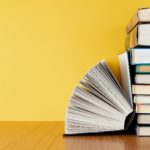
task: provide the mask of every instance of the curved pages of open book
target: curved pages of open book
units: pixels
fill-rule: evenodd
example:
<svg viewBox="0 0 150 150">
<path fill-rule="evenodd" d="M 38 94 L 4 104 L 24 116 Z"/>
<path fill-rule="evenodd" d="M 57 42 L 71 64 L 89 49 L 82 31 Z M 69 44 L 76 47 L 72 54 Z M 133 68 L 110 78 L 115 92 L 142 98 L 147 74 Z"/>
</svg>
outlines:
<svg viewBox="0 0 150 150">
<path fill-rule="evenodd" d="M 66 112 L 65 127 L 65 135 L 87 134 L 90 133 L 98 133 L 111 132 L 125 130 L 130 126 L 134 117 L 133 105 L 132 104 L 132 99 L 127 96 L 123 90 L 110 69 L 104 60 L 103 60 L 88 71 L 80 82 L 78 86 L 74 89 L 71 97 L 69 101 L 68 107 Z"/>
</svg>

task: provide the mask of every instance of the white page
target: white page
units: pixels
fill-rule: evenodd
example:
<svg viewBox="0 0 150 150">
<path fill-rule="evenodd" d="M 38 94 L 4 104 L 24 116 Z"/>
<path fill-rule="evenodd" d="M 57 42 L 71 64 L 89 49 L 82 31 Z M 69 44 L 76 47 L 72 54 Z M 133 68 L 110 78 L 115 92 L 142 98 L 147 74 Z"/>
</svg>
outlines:
<svg viewBox="0 0 150 150">
<path fill-rule="evenodd" d="M 150 24 L 139 24 L 138 27 L 138 44 L 141 45 L 146 46 L 150 46 Z"/>
</svg>

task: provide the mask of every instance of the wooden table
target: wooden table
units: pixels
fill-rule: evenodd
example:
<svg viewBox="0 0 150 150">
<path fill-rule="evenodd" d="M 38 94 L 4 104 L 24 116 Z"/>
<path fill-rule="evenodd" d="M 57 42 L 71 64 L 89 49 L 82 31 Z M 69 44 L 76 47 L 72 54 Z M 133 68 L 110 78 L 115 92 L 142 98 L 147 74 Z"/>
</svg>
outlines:
<svg viewBox="0 0 150 150">
<path fill-rule="evenodd" d="M 63 122 L 0 122 L 0 150 L 150 150 L 150 137 L 138 137 L 134 135 L 98 135 L 90 136 L 63 136 L 64 124 Z"/>
</svg>

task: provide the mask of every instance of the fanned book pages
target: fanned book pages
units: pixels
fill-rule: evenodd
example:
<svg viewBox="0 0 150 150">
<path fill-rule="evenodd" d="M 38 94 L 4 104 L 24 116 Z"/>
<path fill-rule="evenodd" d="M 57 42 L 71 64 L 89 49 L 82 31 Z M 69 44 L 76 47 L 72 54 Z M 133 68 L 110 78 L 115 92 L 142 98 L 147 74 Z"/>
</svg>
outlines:
<svg viewBox="0 0 150 150">
<path fill-rule="evenodd" d="M 104 60 L 103 60 L 90 70 L 88 72 L 83 78 L 80 82 L 80 83 L 74 90 L 70 99 L 68 107 L 66 112 L 65 129 L 65 134 L 68 135 L 79 134 L 96 133 L 113 131 L 117 131 L 124 130 L 129 126 L 132 121 L 133 117 L 133 110 L 132 99 L 131 99 L 126 95 L 114 76 L 112 72 Z"/>
</svg>

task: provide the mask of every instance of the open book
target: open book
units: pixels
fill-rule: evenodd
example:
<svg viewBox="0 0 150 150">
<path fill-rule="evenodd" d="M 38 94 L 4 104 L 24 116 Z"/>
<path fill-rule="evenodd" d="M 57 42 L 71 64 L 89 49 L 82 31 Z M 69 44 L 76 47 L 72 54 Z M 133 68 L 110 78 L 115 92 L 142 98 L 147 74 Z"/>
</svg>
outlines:
<svg viewBox="0 0 150 150">
<path fill-rule="evenodd" d="M 123 90 L 110 69 L 104 60 L 103 60 L 86 73 L 83 78 L 80 82 L 79 86 L 75 88 L 71 97 L 69 103 L 66 113 L 65 128 L 65 134 L 68 135 L 79 134 L 94 133 L 125 130 L 129 127 L 132 121 L 133 117 L 133 105 L 131 93 L 131 85 L 129 69 L 128 57 L 127 52 L 119 56 L 120 64 L 121 72 L 122 70 L 121 76 L 124 81 L 123 84 L 124 90 Z"/>
</svg>

